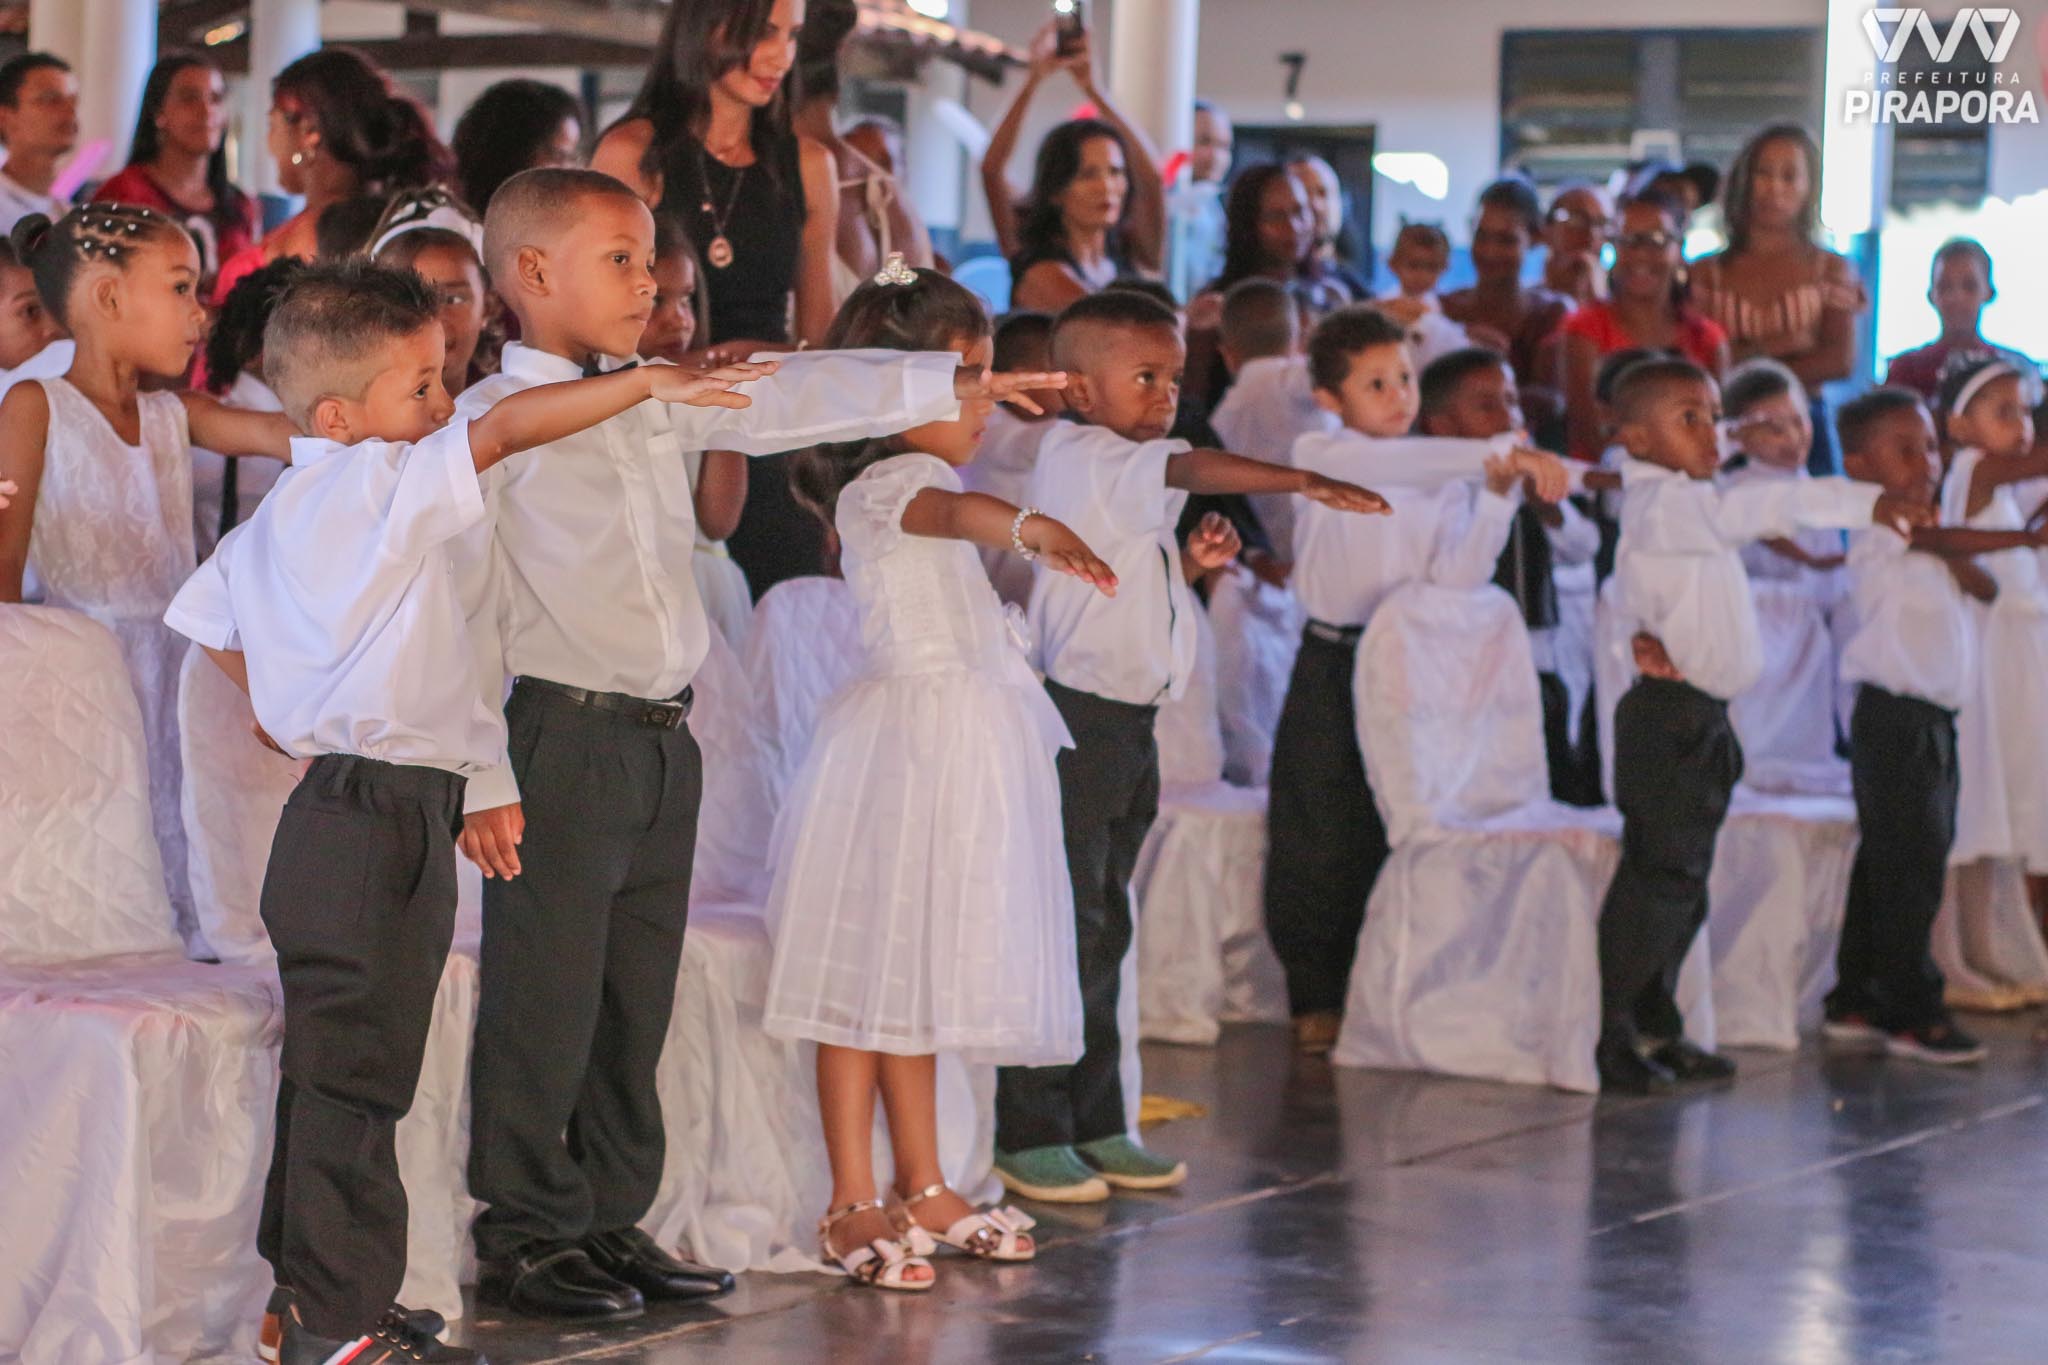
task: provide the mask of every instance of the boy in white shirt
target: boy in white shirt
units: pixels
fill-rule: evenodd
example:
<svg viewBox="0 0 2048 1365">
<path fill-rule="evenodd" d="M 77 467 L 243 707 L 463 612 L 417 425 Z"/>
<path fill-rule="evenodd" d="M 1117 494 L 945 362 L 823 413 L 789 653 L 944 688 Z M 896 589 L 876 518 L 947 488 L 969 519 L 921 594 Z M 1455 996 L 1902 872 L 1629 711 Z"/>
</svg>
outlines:
<svg viewBox="0 0 2048 1365">
<path fill-rule="evenodd" d="M 998 405 L 990 414 L 980 450 L 973 461 L 959 470 L 965 491 L 984 493 L 1017 505 L 1025 503 L 1039 445 L 1064 407 L 1063 389 L 1035 390 L 1029 397 L 1043 410 L 1036 414 L 1008 404 Z M 1008 314 L 994 329 L 992 362 L 996 371 L 1050 371 L 1051 316 L 1033 311 Z M 978 551 L 999 598 L 1022 609 L 1028 601 L 1034 574 L 1029 561 L 1011 551 L 983 547 Z"/>
<path fill-rule="evenodd" d="M 1187 493 L 1293 492 L 1345 513 L 1385 511 L 1382 499 L 1351 484 L 1169 439 L 1186 357 L 1177 317 L 1160 302 L 1134 291 L 1107 291 L 1078 300 L 1060 315 L 1053 336 L 1053 361 L 1068 373 L 1068 416 L 1042 441 L 1030 495 L 1038 510 L 1066 522 L 1109 562 L 1120 582 L 1115 598 L 1067 593 L 1054 573 L 1038 573 L 1029 610 L 1036 654 L 1075 744 L 1058 757 L 1065 837 L 1077 919 L 1077 945 L 1084 1014 L 1084 1055 L 1073 1067 L 1003 1068 L 997 1089 L 997 1171 L 1008 1187 L 1026 1197 L 1071 1203 L 1107 1198 L 1109 1187 L 1155 1190 L 1182 1182 L 1186 1166 L 1154 1154 L 1128 1137 L 1121 1088 L 1117 1006 L 1121 965 L 1132 936 L 1130 884 L 1138 852 L 1156 814 L 1160 780 L 1154 721 L 1159 704 L 1182 693 L 1195 664 L 1197 606 L 1184 579 L 1174 528 Z M 1189 550 L 1200 569 L 1228 560 L 1235 538 L 1212 527 L 1191 538 Z"/>
<path fill-rule="evenodd" d="M 1290 583 L 1308 617 L 1276 731 L 1269 784 L 1268 851 L 1263 898 L 1268 935 L 1286 974 L 1298 1048 L 1311 1054 L 1333 1046 L 1367 898 L 1389 849 L 1356 739 L 1353 687 L 1357 643 L 1381 600 L 1406 582 L 1425 579 L 1452 586 L 1480 586 L 1491 578 L 1519 500 L 1516 487 L 1524 475 L 1535 475 L 1551 499 L 1564 495 L 1564 471 L 1555 458 L 1520 450 L 1514 432 L 1486 441 L 1410 436 L 1420 399 L 1403 329 L 1374 308 L 1354 307 L 1334 313 L 1316 328 L 1308 360 L 1317 402 L 1342 422 L 1337 432 L 1304 434 L 1294 447 L 1293 466 L 1335 479 L 1372 481 L 1395 511 L 1387 521 L 1340 518 L 1313 504 L 1300 508 L 1295 529 L 1296 564 Z"/>
<path fill-rule="evenodd" d="M 1742 768 L 1742 753 L 1728 716 L 1728 700 L 1755 682 L 1762 665 L 1759 628 L 1739 549 L 1750 541 L 1812 527 L 1929 523 L 1932 509 L 1906 503 L 1874 485 L 1833 478 L 1757 483 L 1720 491 L 1712 480 L 1720 464 L 1718 390 L 1709 375 L 1686 360 L 1652 360 L 1632 366 L 1618 377 L 1613 395 L 1620 440 L 1627 450 L 1616 570 L 1622 608 L 1641 630 L 1635 651 L 1644 674 L 1621 699 L 1615 717 L 1614 798 L 1624 820 L 1621 860 L 1603 906 L 1599 929 L 1603 1024 L 1595 1059 L 1605 1090 L 1654 1094 L 1679 1081 L 1727 1080 L 1734 1064 L 1687 1042 L 1673 993 L 1679 968 L 1705 916 L 1715 841 Z"/>
<path fill-rule="evenodd" d="M 1969 1064 L 1984 1058 L 1983 1045 L 1955 1025 L 1944 1004 L 1944 980 L 1929 951 L 1931 929 L 1943 899 L 1949 852 L 1955 836 L 1959 783 L 1956 713 L 1975 693 L 1980 650 L 1975 615 L 1965 594 L 1988 602 L 1997 596 L 1997 582 L 1968 555 L 2048 542 L 2048 531 L 1993 531 L 1956 527 L 1915 527 L 1909 539 L 1882 525 L 1853 533 L 1847 563 L 1856 626 L 1842 652 L 1842 679 L 1859 686 L 1851 723 L 1851 764 L 1861 837 L 1852 873 L 1837 959 L 1837 985 L 1826 1001 L 1823 1031 L 1828 1040 L 1937 1064 Z M 1939 446 L 1928 410 L 1911 390 L 1887 387 L 1845 404 L 1837 421 L 1847 471 L 1902 500 L 1933 509 L 1940 476 Z"/>
<path fill-rule="evenodd" d="M 1295 440 L 1306 432 L 1335 430 L 1336 418 L 1316 402 L 1303 349 L 1301 310 L 1294 296 L 1278 282 L 1256 278 L 1241 281 L 1229 290 L 1222 303 L 1219 351 L 1234 380 L 1210 416 L 1211 426 L 1226 447 L 1272 464 L 1289 465 Z M 1261 495 L 1251 502 L 1277 559 L 1291 564 L 1295 508 L 1291 494 Z"/>
<path fill-rule="evenodd" d="M 234 529 L 174 598 L 165 621 L 200 644 L 249 694 L 267 743 L 311 765 L 286 805 L 272 848 L 260 905 L 283 978 L 285 1034 L 277 1133 L 257 1241 L 281 1288 L 283 1365 L 318 1365 L 357 1344 L 355 1359 L 471 1362 L 477 1353 L 444 1346 L 393 1301 L 405 1271 L 407 1212 L 394 1149 L 394 1127 L 411 1104 L 456 907 L 454 848 L 466 776 L 496 762 L 504 746 L 503 722 L 479 688 L 450 564 L 449 543 L 485 516 L 479 474 L 514 453 L 547 443 L 645 401 L 746 403 L 725 392 L 754 366 L 704 376 L 668 369 L 546 387 L 472 420 L 456 419 L 440 378 L 444 345 L 433 294 L 411 273 L 359 263 L 308 269 L 267 324 L 264 373 L 298 429 L 290 466 L 250 521 Z"/>
<path fill-rule="evenodd" d="M 687 912 L 702 762 L 687 725 L 691 681 L 709 646 L 709 630 L 694 578 L 695 522 L 684 452 L 709 448 L 760 455 L 890 433 L 957 414 L 961 398 L 1043 387 L 1049 376 L 997 376 L 959 366 L 957 354 L 888 351 L 782 355 L 775 380 L 751 385 L 746 411 L 714 414 L 645 404 L 495 470 L 485 491 L 492 515 L 457 555 L 472 633 L 493 679 L 507 682 L 508 761 L 472 782 L 461 847 L 486 871 L 479 1008 L 473 1057 L 470 1189 L 486 1205 L 475 1226 L 483 1298 L 524 1314 L 588 1321 L 635 1317 L 648 1299 L 697 1299 L 730 1290 L 730 1274 L 673 1256 L 638 1228 L 659 1186 L 666 1144 L 655 1073 L 670 1019 Z M 600 172 L 551 167 L 515 175 L 493 195 L 484 230 L 490 276 L 519 321 L 521 340 L 504 348 L 500 372 L 461 394 L 457 412 L 477 416 L 526 388 L 606 368 L 636 348 L 655 295 L 653 218 L 629 188 Z"/>
</svg>

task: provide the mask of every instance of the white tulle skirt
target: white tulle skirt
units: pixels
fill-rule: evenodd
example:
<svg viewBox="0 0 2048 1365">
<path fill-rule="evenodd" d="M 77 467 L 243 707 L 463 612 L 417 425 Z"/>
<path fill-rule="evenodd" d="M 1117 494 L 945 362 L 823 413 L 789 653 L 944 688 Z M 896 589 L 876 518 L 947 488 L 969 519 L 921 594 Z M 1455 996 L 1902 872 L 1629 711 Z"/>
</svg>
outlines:
<svg viewBox="0 0 2048 1365">
<path fill-rule="evenodd" d="M 692 571 L 707 615 L 727 644 L 736 651 L 742 649 L 751 623 L 753 598 L 743 570 L 729 557 L 722 543 L 714 545 L 699 544 L 693 554 Z"/>
<path fill-rule="evenodd" d="M 2048 677 L 2048 611 L 2034 601 L 2001 593 L 1999 601 L 1981 610 L 1982 640 L 1978 697 L 1958 715 L 1958 743 L 1961 772 L 1957 832 L 1949 862 L 1958 865 L 1993 856 L 2023 859 L 2030 874 L 2048 874 L 2048 725 L 2042 699 L 2042 680 Z"/>
<path fill-rule="evenodd" d="M 831 700 L 772 838 L 774 877 L 766 913 L 776 946 L 764 1018 L 769 1034 L 904 1055 L 957 1052 L 970 1061 L 1006 1065 L 1068 1064 L 1081 1054 L 1082 1026 L 1071 892 L 1066 865 L 1054 755 L 1059 723 L 1043 691 L 963 668 L 856 680 Z"/>
</svg>

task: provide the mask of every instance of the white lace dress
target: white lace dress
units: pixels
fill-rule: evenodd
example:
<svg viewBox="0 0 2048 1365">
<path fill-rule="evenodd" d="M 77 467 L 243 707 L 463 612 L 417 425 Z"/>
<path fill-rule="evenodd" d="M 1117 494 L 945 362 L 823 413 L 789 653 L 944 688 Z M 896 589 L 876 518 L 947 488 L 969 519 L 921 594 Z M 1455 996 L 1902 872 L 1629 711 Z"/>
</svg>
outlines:
<svg viewBox="0 0 2048 1365">
<path fill-rule="evenodd" d="M 1997 601 L 1988 605 L 1971 601 L 1980 623 L 1981 657 L 1977 696 L 1959 712 L 1957 723 L 1961 776 L 1956 837 L 1949 861 L 1958 865 L 1989 857 L 2023 858 L 2030 873 L 2048 873 L 2048 725 L 2043 725 L 2042 679 L 2048 676 L 2048 586 L 2039 552 L 2015 549 L 1977 557 L 1980 564 L 1998 583 Z M 1942 523 L 1991 530 L 2022 530 L 2025 516 L 2011 486 L 2001 486 L 1974 517 L 1967 515 L 1968 489 L 1983 452 L 1968 447 L 1955 454 L 1943 486 Z"/>
<path fill-rule="evenodd" d="M 120 643 L 138 701 L 148 748 L 151 809 L 169 893 L 181 932 L 192 943 L 196 924 L 186 874 L 186 846 L 180 810 L 181 764 L 176 716 L 178 676 L 188 642 L 161 620 L 175 593 L 196 568 L 189 433 L 183 404 L 174 393 L 139 394 L 141 446 L 128 446 L 93 403 L 61 377 L 39 380 L 49 400 L 49 428 L 28 556 L 49 605 L 76 610 L 108 626 Z"/>
<path fill-rule="evenodd" d="M 764 1022 L 771 1035 L 907 1055 L 954 1051 L 971 1061 L 1019 1066 L 1068 1063 L 1081 1053 L 1082 1028 L 1071 894 L 1065 862 L 1054 756 L 1071 739 L 1022 653 L 1021 638 L 994 595 L 973 548 L 964 542 L 909 536 L 899 528 L 904 508 L 925 487 L 959 491 L 956 472 L 931 455 L 909 454 L 881 461 L 847 486 L 836 507 L 845 575 L 862 614 L 863 672 L 830 700 L 773 836 L 768 918 L 776 945 Z"/>
</svg>

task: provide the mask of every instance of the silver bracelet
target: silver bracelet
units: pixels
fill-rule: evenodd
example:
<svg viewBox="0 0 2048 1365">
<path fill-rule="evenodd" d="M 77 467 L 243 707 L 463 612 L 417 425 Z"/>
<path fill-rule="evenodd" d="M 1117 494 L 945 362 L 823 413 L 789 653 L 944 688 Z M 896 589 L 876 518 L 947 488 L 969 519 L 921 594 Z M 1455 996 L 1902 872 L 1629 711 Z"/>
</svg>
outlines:
<svg viewBox="0 0 2048 1365">
<path fill-rule="evenodd" d="M 1034 516 L 1043 516 L 1042 512 L 1034 507 L 1024 507 L 1019 510 L 1011 525 L 1010 536 L 1013 550 L 1027 561 L 1035 560 L 1039 557 L 1038 552 L 1025 545 L 1020 532 L 1026 520 Z"/>
</svg>

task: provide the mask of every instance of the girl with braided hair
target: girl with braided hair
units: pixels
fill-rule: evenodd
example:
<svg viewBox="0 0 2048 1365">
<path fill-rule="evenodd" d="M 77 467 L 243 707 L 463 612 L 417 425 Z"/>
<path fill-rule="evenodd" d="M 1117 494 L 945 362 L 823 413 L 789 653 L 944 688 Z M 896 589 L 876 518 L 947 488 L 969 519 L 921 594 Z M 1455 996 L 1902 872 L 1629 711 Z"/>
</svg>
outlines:
<svg viewBox="0 0 2048 1365">
<path fill-rule="evenodd" d="M 169 895 L 189 943 L 195 936 L 179 806 L 180 765 L 175 713 L 178 672 L 186 642 L 162 623 L 162 614 L 195 565 L 191 447 L 196 443 L 227 455 L 262 455 L 288 461 L 292 427 L 281 414 L 238 411 L 207 395 L 142 390 L 144 379 L 175 380 L 187 373 L 203 329 L 200 255 L 186 230 L 162 214 L 137 206 L 93 204 L 55 221 L 32 214 L 14 227 L 11 242 L 17 259 L 30 270 L 44 306 L 75 337 L 76 356 L 64 376 L 20 381 L 0 401 L 0 478 L 18 485 L 12 505 L 0 511 L 0 603 L 21 601 L 24 570 L 32 561 L 49 605 L 78 610 L 111 628 L 121 645 L 141 711 L 148 748 L 151 804 Z"/>
</svg>

